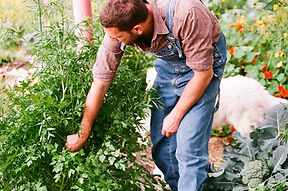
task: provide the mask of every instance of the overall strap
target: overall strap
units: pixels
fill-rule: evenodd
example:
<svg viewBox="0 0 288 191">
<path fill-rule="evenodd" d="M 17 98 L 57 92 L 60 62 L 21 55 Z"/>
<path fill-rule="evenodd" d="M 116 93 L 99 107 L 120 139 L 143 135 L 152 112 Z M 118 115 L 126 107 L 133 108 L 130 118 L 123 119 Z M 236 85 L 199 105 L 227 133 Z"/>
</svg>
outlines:
<svg viewBox="0 0 288 191">
<path fill-rule="evenodd" d="M 174 44 L 175 44 L 179 57 L 179 58 L 183 58 L 184 56 L 181 47 L 180 42 L 174 38 L 173 33 L 173 13 L 176 2 L 176 0 L 169 0 L 167 5 L 166 12 L 166 25 L 169 31 L 169 33 L 167 37 L 167 41 L 168 40 Z"/>
</svg>

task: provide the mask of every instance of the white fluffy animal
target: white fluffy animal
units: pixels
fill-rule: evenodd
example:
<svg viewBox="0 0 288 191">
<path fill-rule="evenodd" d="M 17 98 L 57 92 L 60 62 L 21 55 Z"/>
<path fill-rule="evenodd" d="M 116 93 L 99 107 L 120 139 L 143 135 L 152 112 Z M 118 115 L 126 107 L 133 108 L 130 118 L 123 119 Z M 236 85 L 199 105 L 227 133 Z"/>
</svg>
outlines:
<svg viewBox="0 0 288 191">
<path fill-rule="evenodd" d="M 287 100 L 274 97 L 257 81 L 251 78 L 246 77 L 242 76 L 235 76 L 233 77 L 223 78 L 221 82 L 220 89 L 220 104 L 219 109 L 214 116 L 213 127 L 229 124 L 233 125 L 236 130 L 240 132 L 240 134 L 244 136 L 249 137 L 250 133 L 252 130 L 251 126 L 257 127 L 257 124 L 264 119 L 264 111 L 273 106 L 280 103 L 287 103 Z M 156 69 L 152 68 L 147 71 L 146 81 L 147 85 L 147 89 L 151 88 L 157 74 Z"/>
<path fill-rule="evenodd" d="M 251 126 L 257 127 L 257 126 L 264 118 L 264 112 L 275 105 L 281 103 L 287 103 L 287 100 L 275 97 L 269 94 L 269 92 L 257 81 L 251 78 L 246 77 L 242 76 L 235 76 L 233 77 L 223 78 L 220 87 L 220 105 L 219 110 L 215 113 L 214 117 L 213 126 L 219 126 L 225 124 L 229 124 L 233 125 L 236 130 L 240 132 L 240 134 L 244 136 L 249 137 L 250 133 L 252 130 Z"/>
</svg>

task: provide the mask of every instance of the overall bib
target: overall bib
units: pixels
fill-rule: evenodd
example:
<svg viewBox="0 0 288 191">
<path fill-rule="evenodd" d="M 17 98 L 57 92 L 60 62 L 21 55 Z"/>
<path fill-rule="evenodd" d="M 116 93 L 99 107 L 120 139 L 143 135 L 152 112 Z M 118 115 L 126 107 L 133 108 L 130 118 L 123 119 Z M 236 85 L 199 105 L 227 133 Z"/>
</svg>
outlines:
<svg viewBox="0 0 288 191">
<path fill-rule="evenodd" d="M 180 42 L 175 39 L 172 32 L 173 26 L 173 12 L 176 0 L 169 0 L 166 13 L 167 18 L 166 25 L 170 31 L 167 37 L 169 42 L 159 51 L 153 54 L 156 58 L 154 65 L 157 72 L 157 76 L 154 82 L 154 86 L 158 91 L 157 98 L 161 102 L 160 107 L 154 105 L 151 111 L 151 139 L 153 144 L 152 149 L 152 156 L 157 166 L 163 173 L 166 181 L 173 191 L 190 191 L 201 190 L 201 186 L 207 177 L 208 165 L 208 142 L 211 134 L 211 130 L 214 112 L 217 110 L 219 102 L 219 87 L 226 61 L 226 47 L 225 38 L 222 32 L 217 43 L 213 44 L 213 67 L 214 75 L 209 85 L 200 99 L 186 114 L 181 121 L 178 132 L 168 138 L 161 134 L 163 122 L 164 118 L 169 114 L 176 104 L 186 85 L 193 77 L 194 73 L 186 64 L 185 56 L 181 48 Z"/>
</svg>

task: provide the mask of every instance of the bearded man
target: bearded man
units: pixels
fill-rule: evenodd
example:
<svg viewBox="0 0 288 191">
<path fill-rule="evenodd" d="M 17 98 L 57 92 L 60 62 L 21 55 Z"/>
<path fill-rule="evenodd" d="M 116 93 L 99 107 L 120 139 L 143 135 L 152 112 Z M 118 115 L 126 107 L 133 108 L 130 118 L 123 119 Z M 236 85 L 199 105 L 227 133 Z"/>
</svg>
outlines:
<svg viewBox="0 0 288 191">
<path fill-rule="evenodd" d="M 97 55 L 97 60 L 93 67 L 93 82 L 88 94 L 81 124 L 80 137 L 76 134 L 67 136 L 66 146 L 68 150 L 76 151 L 83 147 L 90 134 L 93 123 L 102 105 L 104 96 L 111 82 L 114 78 L 126 45 L 134 46 L 139 50 L 151 52 L 157 58 L 154 65 L 157 72 L 157 76 L 154 82 L 154 86 L 159 92 L 158 96 L 163 108 L 155 106 L 151 112 L 151 124 L 152 156 L 156 164 L 163 173 L 166 181 L 172 190 L 187 191 L 201 190 L 202 185 L 207 176 L 208 166 L 208 143 L 211 133 L 211 129 L 214 112 L 218 109 L 219 87 L 226 61 L 226 45 L 224 35 L 217 20 L 200 0 L 156 0 L 152 1 L 138 0 L 108 0 L 101 11 L 100 21 L 106 33 Z"/>
</svg>

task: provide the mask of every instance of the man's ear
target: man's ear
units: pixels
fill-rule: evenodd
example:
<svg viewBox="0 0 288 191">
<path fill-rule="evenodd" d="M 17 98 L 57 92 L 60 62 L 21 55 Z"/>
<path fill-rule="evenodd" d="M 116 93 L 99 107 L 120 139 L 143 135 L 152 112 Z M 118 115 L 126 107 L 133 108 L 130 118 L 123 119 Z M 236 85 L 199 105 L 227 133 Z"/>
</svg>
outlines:
<svg viewBox="0 0 288 191">
<path fill-rule="evenodd" d="M 142 25 L 138 24 L 134 26 L 131 31 L 134 33 L 139 34 L 137 35 L 141 35 L 143 33 L 143 29 Z"/>
</svg>

